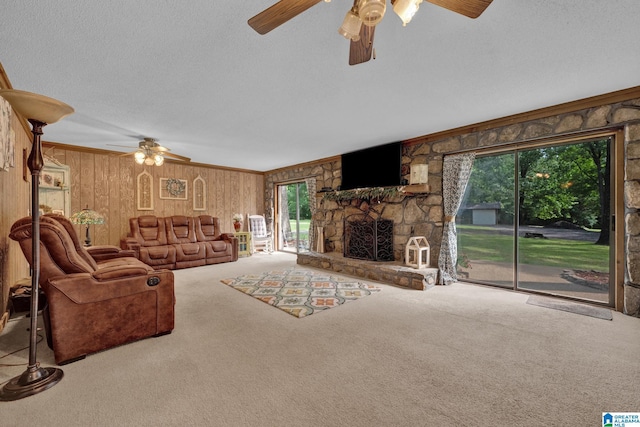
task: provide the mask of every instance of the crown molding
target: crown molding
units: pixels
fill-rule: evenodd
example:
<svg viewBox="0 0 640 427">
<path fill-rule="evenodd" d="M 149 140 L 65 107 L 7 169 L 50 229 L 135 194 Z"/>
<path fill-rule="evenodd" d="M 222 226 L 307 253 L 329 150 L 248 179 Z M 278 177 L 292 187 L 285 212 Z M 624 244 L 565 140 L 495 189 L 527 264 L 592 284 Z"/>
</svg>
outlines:
<svg viewBox="0 0 640 427">
<path fill-rule="evenodd" d="M 533 120 L 536 120 L 552 116 L 570 113 L 585 109 L 621 102 L 636 98 L 640 98 L 640 86 L 633 87 L 591 97 L 525 112 L 464 126 L 421 136 L 403 141 L 404 146 L 409 146 L 417 144 L 431 142 L 457 136 L 502 127 Z"/>
</svg>

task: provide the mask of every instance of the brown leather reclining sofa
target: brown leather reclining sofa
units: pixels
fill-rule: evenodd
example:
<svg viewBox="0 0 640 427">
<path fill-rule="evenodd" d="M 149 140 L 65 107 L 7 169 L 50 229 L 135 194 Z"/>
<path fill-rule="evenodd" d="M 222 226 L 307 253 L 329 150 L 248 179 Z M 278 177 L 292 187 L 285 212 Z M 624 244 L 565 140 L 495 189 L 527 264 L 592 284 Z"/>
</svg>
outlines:
<svg viewBox="0 0 640 427">
<path fill-rule="evenodd" d="M 219 218 L 207 215 L 192 217 L 183 216 L 157 217 L 150 214 L 129 219 L 130 227 L 129 235 L 121 240 L 121 249 L 134 251 L 136 257 L 146 264 L 155 268 L 176 269 L 237 261 L 238 257 L 238 239 L 232 234 L 220 232 Z"/>
<path fill-rule="evenodd" d="M 40 268 L 39 283 L 47 301 L 43 314 L 48 345 L 53 349 L 56 363 L 60 365 L 84 358 L 86 355 L 147 337 L 163 335 L 171 332 L 174 327 L 174 277 L 171 271 L 154 269 L 134 257 L 132 251 L 124 251 L 114 245 L 94 246 L 88 250 L 81 245 L 73 226 L 65 216 L 48 214 L 40 217 Z M 32 265 L 32 217 L 26 217 L 14 222 L 9 237 L 18 242 L 27 261 Z"/>
</svg>

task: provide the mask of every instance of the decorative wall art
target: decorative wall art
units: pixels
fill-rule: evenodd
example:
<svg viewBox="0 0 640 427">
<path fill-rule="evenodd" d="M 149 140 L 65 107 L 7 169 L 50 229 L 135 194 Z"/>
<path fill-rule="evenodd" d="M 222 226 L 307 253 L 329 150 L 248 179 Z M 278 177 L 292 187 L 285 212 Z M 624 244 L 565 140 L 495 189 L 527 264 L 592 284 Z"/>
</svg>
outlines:
<svg viewBox="0 0 640 427">
<path fill-rule="evenodd" d="M 204 179 L 199 175 L 193 180 L 193 211 L 202 211 L 206 210 L 206 183 Z"/>
<path fill-rule="evenodd" d="M 153 177 L 148 171 L 144 171 L 137 176 L 137 210 L 154 210 L 153 197 Z"/>
<path fill-rule="evenodd" d="M 188 193 L 187 192 L 187 181 L 185 180 L 173 178 L 160 178 L 160 192 L 159 197 L 162 199 L 187 200 Z"/>
<path fill-rule="evenodd" d="M 424 184 L 428 183 L 428 164 L 410 164 L 410 184 Z"/>
<path fill-rule="evenodd" d="M 61 168 L 57 165 L 46 165 L 46 163 L 40 175 L 40 187 L 45 188 L 61 188 L 68 184 L 68 182 L 65 182 L 65 174 L 66 170 Z"/>
<path fill-rule="evenodd" d="M 13 157 L 14 146 L 12 146 L 10 123 L 11 125 L 11 108 L 9 103 L 4 98 L 0 97 L 0 170 L 7 171 L 10 165 L 12 166 L 14 162 Z"/>
</svg>

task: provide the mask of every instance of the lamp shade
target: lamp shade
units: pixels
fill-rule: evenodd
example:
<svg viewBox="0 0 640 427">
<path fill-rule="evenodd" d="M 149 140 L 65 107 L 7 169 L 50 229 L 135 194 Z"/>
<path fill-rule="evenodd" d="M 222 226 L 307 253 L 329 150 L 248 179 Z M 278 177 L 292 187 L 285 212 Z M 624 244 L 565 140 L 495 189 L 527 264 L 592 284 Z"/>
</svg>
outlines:
<svg viewBox="0 0 640 427">
<path fill-rule="evenodd" d="M 104 217 L 95 211 L 90 209 L 87 207 L 78 212 L 74 213 L 70 218 L 70 221 L 74 224 L 92 225 L 93 224 L 104 224 Z"/>
<path fill-rule="evenodd" d="M 134 158 L 137 164 L 143 164 L 145 160 L 146 156 L 144 152 L 140 150 L 138 151 L 136 151 L 134 155 Z"/>
<path fill-rule="evenodd" d="M 11 89 L 0 89 L 0 95 L 10 103 L 14 110 L 26 118 L 49 124 L 54 123 L 74 112 L 73 108 L 63 102 L 41 95 L 29 92 Z"/>
</svg>

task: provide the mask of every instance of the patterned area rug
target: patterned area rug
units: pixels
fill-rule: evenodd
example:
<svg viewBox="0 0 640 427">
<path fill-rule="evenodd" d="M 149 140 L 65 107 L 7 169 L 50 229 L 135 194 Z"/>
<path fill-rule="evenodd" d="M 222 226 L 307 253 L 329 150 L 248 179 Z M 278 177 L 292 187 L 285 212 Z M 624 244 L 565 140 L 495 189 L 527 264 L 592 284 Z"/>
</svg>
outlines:
<svg viewBox="0 0 640 427">
<path fill-rule="evenodd" d="M 232 279 L 225 279 L 221 282 L 299 318 L 349 302 L 371 294 L 380 290 L 380 288 L 348 278 L 306 270 L 288 269 L 240 276 Z"/>
</svg>

